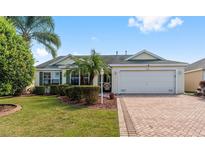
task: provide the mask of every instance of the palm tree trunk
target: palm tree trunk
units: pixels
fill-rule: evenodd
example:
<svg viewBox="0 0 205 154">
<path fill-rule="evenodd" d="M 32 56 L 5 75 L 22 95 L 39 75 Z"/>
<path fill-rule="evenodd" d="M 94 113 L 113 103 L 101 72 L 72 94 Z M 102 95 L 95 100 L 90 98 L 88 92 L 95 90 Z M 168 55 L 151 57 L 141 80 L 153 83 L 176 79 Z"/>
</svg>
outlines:
<svg viewBox="0 0 205 154">
<path fill-rule="evenodd" d="M 90 80 L 89 84 L 92 85 L 93 85 L 94 75 L 92 72 L 90 75 Z"/>
</svg>

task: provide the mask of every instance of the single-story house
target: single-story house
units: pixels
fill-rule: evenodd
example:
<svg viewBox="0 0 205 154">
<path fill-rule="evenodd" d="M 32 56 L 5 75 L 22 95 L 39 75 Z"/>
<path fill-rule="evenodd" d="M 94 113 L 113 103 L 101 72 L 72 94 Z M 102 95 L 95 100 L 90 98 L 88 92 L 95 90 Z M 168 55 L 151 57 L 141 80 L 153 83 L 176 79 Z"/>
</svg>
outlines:
<svg viewBox="0 0 205 154">
<path fill-rule="evenodd" d="M 203 80 L 205 80 L 205 58 L 188 65 L 185 69 L 185 91 L 190 92 L 194 92 L 199 86 L 199 82 Z"/>
<path fill-rule="evenodd" d="M 111 91 L 116 94 L 134 93 L 145 94 L 158 94 L 156 93 L 165 94 L 178 94 L 184 92 L 184 69 L 187 64 L 182 62 L 167 60 L 155 54 L 145 50 L 143 50 L 133 55 L 117 55 L 101 55 L 105 62 L 110 66 L 111 72 L 110 76 L 105 76 L 103 82 L 110 83 L 111 87 Z M 70 84 L 77 85 L 84 84 L 88 83 L 89 79 L 89 74 L 83 77 L 83 79 L 79 72 L 70 72 L 70 74 L 66 76 L 64 75 L 69 68 L 74 62 L 71 57 L 71 55 L 66 56 L 60 56 L 37 66 L 36 65 L 35 80 L 35 85 L 37 86 L 41 85 L 56 84 Z M 93 84 L 98 85 L 100 81 L 99 76 L 95 76 Z M 82 56 L 75 56 L 78 57 L 84 57 Z"/>
</svg>

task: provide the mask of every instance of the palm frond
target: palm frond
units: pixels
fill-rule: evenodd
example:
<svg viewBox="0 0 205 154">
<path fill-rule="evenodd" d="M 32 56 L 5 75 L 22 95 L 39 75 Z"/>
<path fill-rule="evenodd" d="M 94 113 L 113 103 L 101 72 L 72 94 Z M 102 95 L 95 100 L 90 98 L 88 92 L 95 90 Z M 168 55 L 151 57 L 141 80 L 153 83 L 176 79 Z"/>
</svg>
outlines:
<svg viewBox="0 0 205 154">
<path fill-rule="evenodd" d="M 90 81 L 91 81 L 90 85 L 93 81 L 94 76 L 100 74 L 100 70 L 103 68 L 106 74 L 109 74 L 110 72 L 109 68 L 105 62 L 103 60 L 99 54 L 94 51 L 96 50 L 92 50 L 91 53 L 92 54 L 88 57 L 81 58 L 75 57 L 73 55 L 72 59 L 76 62 L 72 65 L 74 65 L 78 67 L 73 69 L 72 68 L 70 69 L 75 70 L 77 69 L 81 71 L 82 72 L 91 74 L 90 75 Z"/>
<path fill-rule="evenodd" d="M 50 32 L 54 32 L 55 26 L 53 18 L 49 16 L 38 16 L 40 17 L 35 17 L 34 16 L 35 20 L 31 26 L 30 29 L 31 32 L 45 32 L 43 31 Z"/>
<path fill-rule="evenodd" d="M 50 44 L 46 43 L 45 41 L 39 40 L 38 40 L 43 46 L 44 44 L 44 46 L 48 52 L 52 55 L 53 58 L 56 58 L 57 54 L 57 50 Z"/>
<path fill-rule="evenodd" d="M 16 28 L 18 33 L 22 34 L 26 31 L 25 24 L 25 18 L 21 16 L 15 17 L 17 16 L 8 16 L 7 19 L 9 19 L 13 24 Z"/>
<path fill-rule="evenodd" d="M 57 54 L 57 49 L 61 46 L 61 42 L 59 37 L 58 35 L 54 33 L 54 30 L 55 26 L 53 18 L 49 16 L 8 16 L 7 19 L 9 19 L 13 23 L 16 28 L 18 33 L 31 45 L 32 40 L 35 40 L 45 46 L 49 53 L 51 53 L 54 58 Z"/>
<path fill-rule="evenodd" d="M 32 34 L 32 38 L 33 38 L 38 41 L 39 40 L 40 40 L 48 44 L 52 44 L 52 45 L 56 46 L 57 50 L 61 45 L 61 42 L 59 37 L 58 35 L 51 32 L 35 32 Z"/>
</svg>

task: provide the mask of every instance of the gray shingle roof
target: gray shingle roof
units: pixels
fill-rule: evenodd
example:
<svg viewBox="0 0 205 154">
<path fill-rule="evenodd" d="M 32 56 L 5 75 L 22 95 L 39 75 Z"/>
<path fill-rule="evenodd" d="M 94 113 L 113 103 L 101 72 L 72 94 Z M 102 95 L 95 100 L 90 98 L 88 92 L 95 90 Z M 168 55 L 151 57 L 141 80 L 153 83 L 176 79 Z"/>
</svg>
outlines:
<svg viewBox="0 0 205 154">
<path fill-rule="evenodd" d="M 36 66 L 36 68 L 46 68 L 50 65 L 49 64 L 53 63 L 58 60 L 59 60 L 64 57 L 66 56 L 59 56 L 55 58 L 45 62 Z"/>
<path fill-rule="evenodd" d="M 188 64 L 186 63 L 180 62 L 168 60 L 158 60 L 160 59 L 154 60 L 124 60 L 131 56 L 133 55 L 101 55 L 101 56 L 106 63 L 109 64 Z M 60 65 L 55 64 L 53 65 L 48 65 L 50 64 L 61 59 L 65 58 L 67 56 L 60 56 L 56 58 L 41 64 L 35 67 L 38 68 L 56 68 Z M 82 55 L 82 56 L 77 55 L 77 56 L 74 57 L 84 58 L 82 57 L 87 57 L 86 55 Z"/>
<path fill-rule="evenodd" d="M 185 71 L 189 71 L 202 68 L 203 69 L 205 69 L 205 58 L 203 59 L 202 59 L 191 64 L 186 67 Z"/>
</svg>

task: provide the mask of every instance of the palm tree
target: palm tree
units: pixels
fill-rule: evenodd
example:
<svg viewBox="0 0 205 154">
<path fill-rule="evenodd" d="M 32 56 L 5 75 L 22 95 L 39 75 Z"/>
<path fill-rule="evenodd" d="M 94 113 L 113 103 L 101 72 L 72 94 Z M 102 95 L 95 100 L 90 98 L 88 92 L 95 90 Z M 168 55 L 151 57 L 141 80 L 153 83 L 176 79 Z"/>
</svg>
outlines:
<svg viewBox="0 0 205 154">
<path fill-rule="evenodd" d="M 48 16 L 10 16 L 12 17 L 7 17 L 7 19 L 11 20 L 16 28 L 18 34 L 19 33 L 28 43 L 29 47 L 31 47 L 31 44 L 33 40 L 34 40 L 43 45 L 50 54 L 54 57 L 58 56 L 57 55 L 57 49 L 60 47 L 61 43 L 61 42 L 58 35 L 54 33 L 54 27 L 55 27 L 53 18 Z"/>
<path fill-rule="evenodd" d="M 108 66 L 103 60 L 99 54 L 93 49 L 92 51 L 91 49 L 91 55 L 87 57 L 82 58 L 72 57 L 75 62 L 73 65 L 78 67 L 74 67 L 70 70 L 75 70 L 75 71 L 77 70 L 81 72 L 81 74 L 86 74 L 88 73 L 90 77 L 90 83 L 89 83 L 90 85 L 94 83 L 93 82 L 95 76 L 100 74 L 101 69 L 103 68 L 105 72 L 105 74 L 108 74 L 110 70 Z"/>
</svg>

